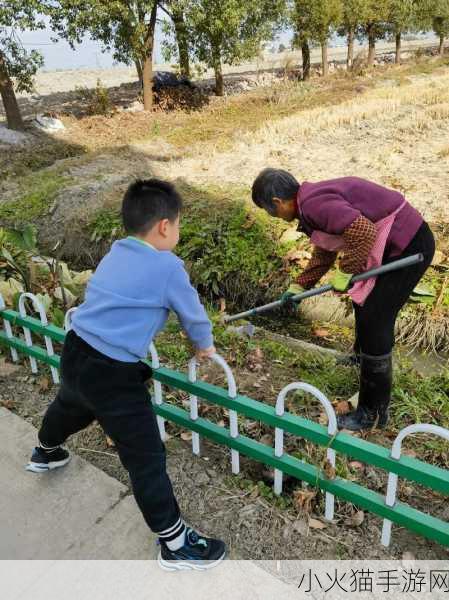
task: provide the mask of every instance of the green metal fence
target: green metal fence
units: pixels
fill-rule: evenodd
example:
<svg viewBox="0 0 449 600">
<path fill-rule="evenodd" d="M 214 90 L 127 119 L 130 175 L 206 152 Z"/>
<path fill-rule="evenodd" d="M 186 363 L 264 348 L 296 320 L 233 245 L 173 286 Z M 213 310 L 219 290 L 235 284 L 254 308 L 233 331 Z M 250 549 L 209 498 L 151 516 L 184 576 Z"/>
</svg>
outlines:
<svg viewBox="0 0 449 600">
<path fill-rule="evenodd" d="M 238 453 L 242 454 L 286 474 L 320 488 L 329 494 L 350 502 L 383 518 L 384 522 L 383 545 L 389 545 L 389 524 L 394 523 L 449 547 L 449 523 L 422 512 L 396 500 L 396 486 L 398 477 L 424 486 L 442 494 L 449 495 L 449 471 L 408 456 L 400 456 L 400 443 L 406 434 L 423 431 L 433 433 L 449 440 L 449 430 L 431 425 L 419 425 L 406 428 L 398 437 L 393 450 L 341 432 L 331 434 L 321 425 L 282 410 L 282 414 L 274 407 L 239 394 L 235 390 L 227 390 L 196 379 L 191 373 L 185 374 L 160 366 L 154 346 L 152 352 L 153 377 L 155 389 L 153 404 L 163 437 L 165 419 L 193 432 L 196 442 L 193 447 L 195 454 L 199 453 L 199 436 L 230 448 L 233 454 L 233 472 L 238 472 Z M 289 433 L 351 458 L 384 470 L 389 473 L 389 487 L 387 496 L 383 496 L 356 483 L 339 477 L 328 478 L 323 470 L 297 458 L 238 433 L 237 424 L 232 418 L 237 413 L 253 420 L 257 420 L 280 431 Z M 47 344 L 45 348 L 31 342 L 31 333 L 61 344 L 65 340 L 66 331 L 51 324 L 45 324 L 39 319 L 5 308 L 0 295 L 0 315 L 3 319 L 4 329 L 0 333 L 0 343 L 10 349 L 14 361 L 18 359 L 17 353 L 33 358 L 37 361 L 58 369 L 60 359 Z M 197 399 L 229 409 L 231 415 L 231 426 L 229 430 L 197 415 Z M 192 400 L 190 413 L 163 400 L 162 386 L 187 392 Z M 25 340 L 17 331 L 19 327 L 24 331 Z"/>
</svg>

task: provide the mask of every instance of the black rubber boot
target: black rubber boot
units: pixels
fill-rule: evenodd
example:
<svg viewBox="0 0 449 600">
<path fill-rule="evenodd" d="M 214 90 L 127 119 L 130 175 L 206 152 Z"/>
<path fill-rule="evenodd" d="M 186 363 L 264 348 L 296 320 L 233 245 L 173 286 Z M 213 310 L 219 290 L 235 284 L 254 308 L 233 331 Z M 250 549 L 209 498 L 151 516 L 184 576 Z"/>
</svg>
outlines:
<svg viewBox="0 0 449 600">
<path fill-rule="evenodd" d="M 344 415 L 337 416 L 337 421 L 339 429 L 346 429 L 354 431 L 369 429 L 376 425 L 381 429 L 387 425 L 389 418 L 389 407 L 391 400 L 392 374 L 392 353 L 381 356 L 372 356 L 361 353 L 360 379 L 359 402 L 356 410 Z"/>
</svg>

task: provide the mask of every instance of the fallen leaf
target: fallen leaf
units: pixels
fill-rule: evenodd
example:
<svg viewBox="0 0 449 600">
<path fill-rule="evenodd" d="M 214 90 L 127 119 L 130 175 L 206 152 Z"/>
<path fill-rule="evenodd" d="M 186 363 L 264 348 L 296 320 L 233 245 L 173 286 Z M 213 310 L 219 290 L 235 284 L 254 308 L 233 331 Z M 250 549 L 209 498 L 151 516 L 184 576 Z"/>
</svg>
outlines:
<svg viewBox="0 0 449 600">
<path fill-rule="evenodd" d="M 351 461 L 348 466 L 352 469 L 358 471 L 362 471 L 366 468 L 365 467 L 363 464 L 363 463 L 356 461 Z"/>
<path fill-rule="evenodd" d="M 182 431 L 180 435 L 181 439 L 185 441 L 191 441 L 192 439 L 192 432 L 188 431 Z"/>
<path fill-rule="evenodd" d="M 335 411 L 337 415 L 345 414 L 349 412 L 350 410 L 350 406 L 348 401 L 347 400 L 343 400 L 338 402 L 335 408 Z"/>
<path fill-rule="evenodd" d="M 14 401 L 10 399 L 6 399 L 8 400 L 3 400 L 1 403 L 1 405 L 9 410 L 13 409 L 14 407 Z"/>
<path fill-rule="evenodd" d="M 322 522 L 317 519 L 311 518 L 309 518 L 309 523 L 308 521 L 309 528 L 314 529 L 318 529 L 318 530 L 326 528 L 327 526 L 326 524 Z"/>
<path fill-rule="evenodd" d="M 405 551 L 402 556 L 402 560 L 405 561 L 412 561 L 416 560 L 415 555 L 411 552 L 409 551 Z"/>
<path fill-rule="evenodd" d="M 5 359 L 1 359 L 0 362 L 0 376 L 8 376 L 13 374 L 19 370 L 21 366 L 6 361 Z"/>
<path fill-rule="evenodd" d="M 356 527 L 360 526 L 363 522 L 365 517 L 365 513 L 362 511 L 358 511 L 352 515 L 348 522 L 348 526 Z"/>
<path fill-rule="evenodd" d="M 336 470 L 335 468 L 328 459 L 327 459 L 325 463 L 324 468 L 323 470 L 327 479 L 335 479 L 336 475 Z"/>
<path fill-rule="evenodd" d="M 316 497 L 316 491 L 306 490 L 295 490 L 293 493 L 294 501 L 294 505 L 298 511 L 303 511 L 307 513 L 311 512 L 313 499 Z"/>
<path fill-rule="evenodd" d="M 220 298 L 219 301 L 219 312 L 221 313 L 225 313 L 226 311 L 226 302 L 225 298 Z"/>
<path fill-rule="evenodd" d="M 39 378 L 37 384 L 38 382 L 38 386 L 39 392 L 41 392 L 48 391 L 50 387 L 50 382 L 48 378 L 44 376 L 44 377 Z"/>
<path fill-rule="evenodd" d="M 115 447 L 114 441 L 108 436 L 106 434 L 106 443 L 108 447 Z"/>
<path fill-rule="evenodd" d="M 313 335 L 316 337 L 321 338 L 325 338 L 329 336 L 330 335 L 330 331 L 328 329 L 322 328 L 316 328 L 312 330 Z"/>
</svg>

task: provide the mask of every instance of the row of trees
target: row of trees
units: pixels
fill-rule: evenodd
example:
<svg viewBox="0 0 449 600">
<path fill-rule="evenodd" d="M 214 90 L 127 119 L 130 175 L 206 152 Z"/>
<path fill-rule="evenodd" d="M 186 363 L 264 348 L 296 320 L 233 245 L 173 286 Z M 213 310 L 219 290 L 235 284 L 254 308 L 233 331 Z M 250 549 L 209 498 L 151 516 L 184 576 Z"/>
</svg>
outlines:
<svg viewBox="0 0 449 600">
<path fill-rule="evenodd" d="M 296 33 L 295 44 L 302 49 L 304 72 L 303 77 L 307 78 L 310 73 L 310 43 L 320 43 L 322 50 L 322 62 L 323 74 L 327 75 L 328 67 L 327 53 L 329 36 L 335 32 L 347 36 L 348 55 L 347 60 L 348 68 L 352 66 L 354 58 L 354 44 L 356 39 L 368 40 L 368 65 L 372 66 L 375 59 L 377 41 L 391 36 L 396 42 L 396 63 L 400 63 L 402 39 L 404 33 L 412 31 L 416 32 L 433 30 L 440 40 L 440 55 L 444 53 L 444 42 L 449 33 L 449 0 L 295 0 L 293 10 L 293 21 Z"/>
<path fill-rule="evenodd" d="M 449 0 L 5 0 L 0 5 L 0 90 L 7 115 L 9 128 L 22 129 L 23 124 L 14 94 L 13 79 L 18 90 L 31 90 L 32 78 L 43 60 L 35 50 L 27 53 L 21 45 L 17 34 L 22 30 L 44 28 L 43 15 L 47 16 L 55 33 L 73 45 L 80 42 L 86 34 L 112 52 L 117 61 L 135 65 L 143 90 L 145 109 L 150 109 L 153 101 L 152 76 L 155 29 L 158 18 L 163 18 L 163 27 L 168 34 L 164 47 L 166 56 L 178 59 L 181 75 L 190 76 L 190 61 L 202 63 L 215 71 L 216 94 L 223 95 L 222 64 L 232 65 L 255 56 L 260 52 L 261 42 L 272 39 L 281 29 L 294 28 L 294 45 L 302 50 L 303 62 L 303 76 L 306 80 L 310 73 L 310 49 L 312 44 L 321 44 L 323 60 L 323 75 L 327 73 L 328 40 L 334 32 L 348 36 L 348 65 L 352 66 L 355 38 L 368 39 L 369 50 L 368 61 L 370 65 L 374 62 L 376 41 L 387 36 L 395 36 L 399 62 L 402 36 L 407 31 L 433 31 L 440 37 L 440 51 L 443 52 L 444 40 L 449 34 Z"/>
</svg>

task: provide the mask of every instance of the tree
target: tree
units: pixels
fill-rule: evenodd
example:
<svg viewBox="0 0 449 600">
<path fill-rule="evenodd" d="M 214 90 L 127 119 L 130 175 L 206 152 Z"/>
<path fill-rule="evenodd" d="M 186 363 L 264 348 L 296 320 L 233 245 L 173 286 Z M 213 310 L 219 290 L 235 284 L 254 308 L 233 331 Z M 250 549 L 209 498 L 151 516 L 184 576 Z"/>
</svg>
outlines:
<svg viewBox="0 0 449 600">
<path fill-rule="evenodd" d="M 439 52 L 441 56 L 444 54 L 444 44 L 445 40 L 449 35 L 449 0 L 415 0 L 415 19 L 417 24 L 416 28 L 422 31 L 427 31 L 432 28 L 435 34 L 439 37 Z"/>
<path fill-rule="evenodd" d="M 53 5 L 51 12 L 52 24 L 55 31 L 68 40 L 73 47 L 75 43 L 80 43 L 84 35 L 89 33 L 92 39 L 101 42 L 106 50 L 113 51 L 113 56 L 115 60 L 129 64 L 134 63 L 143 88 L 144 104 L 145 111 L 151 109 L 153 101 L 153 93 L 152 89 L 154 37 L 158 5 L 158 0 L 136 0 L 132 2 L 127 0 L 61 0 Z"/>
<path fill-rule="evenodd" d="M 37 29 L 45 27 L 42 20 L 37 17 L 38 11 L 42 10 L 42 4 L 37 0 L 9 0 L 7 2 L 0 4 L 0 91 L 6 114 L 8 127 L 17 130 L 24 130 L 24 125 L 16 97 L 15 91 L 31 91 L 33 87 L 33 77 L 38 69 L 43 63 L 42 56 L 36 51 L 27 52 L 23 47 L 17 33 L 25 29 Z"/>
<path fill-rule="evenodd" d="M 373 66 L 376 54 L 376 40 L 384 38 L 388 30 L 387 24 L 389 15 L 389 6 L 390 0 L 366 0 L 366 10 L 364 16 L 364 21 L 358 30 L 359 36 L 363 39 L 367 36 L 369 45 L 368 56 L 368 66 Z"/>
<path fill-rule="evenodd" d="M 342 15 L 342 5 L 341 0 L 295 0 L 294 12 L 295 34 L 296 34 L 295 43 L 302 49 L 303 55 L 303 72 L 305 72 L 304 64 L 307 64 L 307 76 L 302 78 L 308 78 L 310 70 L 310 41 L 318 42 L 321 46 L 322 52 L 322 72 L 325 77 L 328 73 L 328 39 L 332 30 L 336 28 L 341 21 Z"/>
<path fill-rule="evenodd" d="M 343 6 L 342 25 L 339 30 L 339 34 L 347 36 L 347 45 L 348 49 L 347 54 L 347 67 L 348 69 L 352 68 L 354 57 L 354 43 L 357 29 L 364 23 L 366 16 L 365 14 L 367 6 L 366 0 L 343 0 Z"/>
<path fill-rule="evenodd" d="M 276 28 L 284 12 L 285 6 L 284 0 L 212 0 L 189 0 L 185 5 L 184 16 L 192 55 L 198 60 L 214 70 L 215 78 L 215 90 L 217 95 L 224 95 L 224 86 L 222 68 L 223 64 L 234 65 L 240 62 L 254 57 L 259 53 L 261 42 L 266 39 L 271 39 Z"/>
<path fill-rule="evenodd" d="M 395 62 L 396 64 L 400 64 L 401 58 L 402 34 L 410 29 L 415 21 L 415 0 L 390 0 L 390 4 L 388 8 L 388 23 L 390 24 L 395 40 L 396 45 Z"/>
<path fill-rule="evenodd" d="M 311 23 L 313 39 L 320 43 L 322 51 L 322 72 L 323 76 L 328 76 L 328 40 L 331 32 L 337 28 L 341 21 L 343 12 L 341 0 L 305 0 L 312 3 L 311 17 L 312 15 L 312 23 Z"/>
<path fill-rule="evenodd" d="M 302 0 L 294 0 L 294 3 L 291 9 L 291 17 L 294 33 L 292 45 L 295 48 L 300 48 L 302 55 L 302 80 L 306 81 L 310 78 L 311 68 L 311 61 L 310 44 L 312 40 L 312 25 L 311 4 Z"/>
<path fill-rule="evenodd" d="M 171 19 L 171 26 L 167 23 L 164 29 L 166 34 L 174 33 L 176 44 L 176 51 L 178 55 L 179 61 L 180 74 L 186 77 L 190 77 L 190 66 L 189 47 L 188 30 L 184 16 L 185 7 L 187 0 L 166 0 L 160 4 L 161 8 Z M 171 43 L 167 41 L 165 43 L 165 52 L 168 57 L 175 55 L 175 49 Z"/>
<path fill-rule="evenodd" d="M 442 57 L 444 54 L 444 44 L 445 40 L 449 35 L 449 0 L 436 0 L 433 7 L 432 24 L 433 30 L 439 38 L 439 52 Z"/>
</svg>

